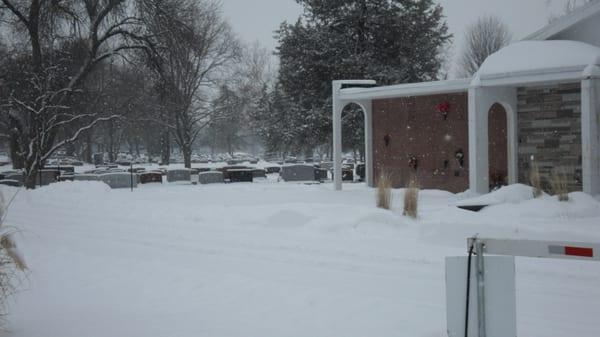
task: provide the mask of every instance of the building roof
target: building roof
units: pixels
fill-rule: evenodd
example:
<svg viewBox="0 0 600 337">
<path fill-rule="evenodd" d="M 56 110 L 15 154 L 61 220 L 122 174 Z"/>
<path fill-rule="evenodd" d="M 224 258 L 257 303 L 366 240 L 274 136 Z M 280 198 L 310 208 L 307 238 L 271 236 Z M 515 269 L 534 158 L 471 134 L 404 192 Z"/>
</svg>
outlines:
<svg viewBox="0 0 600 337">
<path fill-rule="evenodd" d="M 523 40 L 547 40 L 571 28 L 579 23 L 600 13 L 600 1 L 595 1 L 577 8 L 571 13 L 555 20 L 539 30 L 524 38 Z"/>
<path fill-rule="evenodd" d="M 587 68 L 600 66 L 600 48 L 582 42 L 572 41 L 550 40 L 552 41 L 522 41 L 514 43 L 489 56 L 480 68 L 470 85 L 497 85 L 519 83 L 525 84 L 534 82 L 580 80 L 584 77 L 584 72 Z"/>
<path fill-rule="evenodd" d="M 460 79 L 456 80 L 439 81 L 403 84 L 368 88 L 354 88 L 342 89 L 340 92 L 340 99 L 345 100 L 381 99 L 397 97 L 419 96 L 428 95 L 464 92 L 468 91 L 469 85 L 471 79 Z"/>
</svg>

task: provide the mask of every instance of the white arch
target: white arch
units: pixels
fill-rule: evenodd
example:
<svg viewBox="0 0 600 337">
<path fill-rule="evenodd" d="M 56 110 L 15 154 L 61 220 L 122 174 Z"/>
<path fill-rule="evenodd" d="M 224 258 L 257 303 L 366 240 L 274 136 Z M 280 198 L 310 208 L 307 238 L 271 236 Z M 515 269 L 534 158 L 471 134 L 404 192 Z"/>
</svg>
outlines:
<svg viewBox="0 0 600 337">
<path fill-rule="evenodd" d="M 516 88 L 491 87 L 473 87 L 469 89 L 469 147 L 470 191 L 477 193 L 489 193 L 489 136 L 488 132 L 489 120 L 489 111 L 494 104 L 500 104 L 506 112 L 507 117 L 508 173 L 509 184 L 515 184 L 518 180 L 518 160 L 517 119 L 517 92 Z"/>
<path fill-rule="evenodd" d="M 368 186 L 373 186 L 373 161 L 372 138 L 373 131 L 372 128 L 372 100 L 338 100 L 337 103 L 334 99 L 333 123 L 334 163 L 334 182 L 336 190 L 342 190 L 342 115 L 344 108 L 351 104 L 356 104 L 362 109 L 364 117 L 365 147 L 365 179 Z"/>
</svg>

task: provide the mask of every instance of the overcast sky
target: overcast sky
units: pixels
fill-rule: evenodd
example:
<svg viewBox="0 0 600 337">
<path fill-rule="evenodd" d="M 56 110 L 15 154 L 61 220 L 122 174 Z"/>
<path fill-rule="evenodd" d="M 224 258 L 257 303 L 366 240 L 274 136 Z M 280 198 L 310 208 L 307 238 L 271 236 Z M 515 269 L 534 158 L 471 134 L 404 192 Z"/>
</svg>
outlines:
<svg viewBox="0 0 600 337">
<path fill-rule="evenodd" d="M 443 6 L 449 28 L 454 35 L 453 54 L 458 54 L 462 46 L 462 35 L 468 25 L 482 15 L 491 14 L 498 16 L 509 25 L 515 39 L 519 39 L 537 30 L 545 25 L 551 15 L 559 13 L 564 7 L 567 0 L 436 0 Z M 293 22 L 302 14 L 302 8 L 293 0 L 222 0 L 224 14 L 229 20 L 236 32 L 247 42 L 258 41 L 267 48 L 274 49 L 276 45 L 273 33 L 283 21 Z"/>
</svg>

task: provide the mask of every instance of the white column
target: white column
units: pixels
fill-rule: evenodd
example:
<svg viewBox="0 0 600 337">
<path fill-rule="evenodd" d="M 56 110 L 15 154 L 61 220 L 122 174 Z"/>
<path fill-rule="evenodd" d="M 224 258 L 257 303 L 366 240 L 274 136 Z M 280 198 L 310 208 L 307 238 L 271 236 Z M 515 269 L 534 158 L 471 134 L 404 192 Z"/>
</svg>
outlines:
<svg viewBox="0 0 600 337">
<path fill-rule="evenodd" d="M 372 107 L 372 101 L 368 100 L 360 103 L 364 111 L 364 115 L 365 141 L 365 177 L 367 186 L 374 187 L 374 180 L 373 151 L 373 130 Z"/>
<path fill-rule="evenodd" d="M 469 109 L 468 113 L 469 143 L 469 155 L 468 153 L 470 192 L 483 194 L 489 192 L 489 170 L 488 147 L 488 114 L 490 106 L 486 98 L 486 93 L 484 88 L 469 88 Z"/>
<path fill-rule="evenodd" d="M 505 110 L 507 119 L 507 143 L 508 149 L 507 153 L 508 175 L 508 184 L 516 184 L 518 181 L 518 118 L 517 113 L 518 109 L 517 88 L 498 88 L 493 90 L 493 94 L 489 96 L 496 97 L 498 103 L 502 105 Z M 495 102 L 490 102 L 490 108 L 492 104 Z"/>
<path fill-rule="evenodd" d="M 582 103 L 581 107 L 582 111 L 581 119 L 582 127 L 582 162 L 583 188 L 584 192 L 593 195 L 600 195 L 600 141 L 599 137 L 600 111 L 600 67 L 594 66 L 589 66 L 585 73 L 585 78 L 582 82 L 581 95 Z"/>
<path fill-rule="evenodd" d="M 343 107 L 340 101 L 339 96 L 341 86 L 341 82 L 334 81 L 332 85 L 333 92 L 332 90 L 333 120 L 333 152 L 334 184 L 335 190 L 342 190 L 342 119 L 341 121 Z"/>
</svg>

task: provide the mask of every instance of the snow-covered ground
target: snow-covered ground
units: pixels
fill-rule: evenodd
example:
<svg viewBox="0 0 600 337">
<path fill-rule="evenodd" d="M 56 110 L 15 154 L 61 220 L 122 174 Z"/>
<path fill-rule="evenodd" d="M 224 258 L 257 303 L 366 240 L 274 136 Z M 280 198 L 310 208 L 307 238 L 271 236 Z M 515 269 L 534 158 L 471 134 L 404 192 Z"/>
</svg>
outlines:
<svg viewBox="0 0 600 337">
<path fill-rule="evenodd" d="M 519 185 L 487 198 L 498 204 L 475 214 L 454 207 L 460 197 L 441 191 L 422 191 L 420 202 L 420 219 L 413 221 L 401 216 L 402 189 L 394 192 L 394 211 L 375 209 L 374 191 L 360 184 L 347 184 L 343 192 L 333 192 L 331 184 L 315 185 L 269 182 L 204 186 L 182 185 L 144 185 L 134 191 L 111 189 L 99 182 L 59 183 L 33 191 L 20 191 L 11 207 L 6 223 L 21 230 L 17 238 L 31 270 L 9 309 L 7 335 L 15 337 L 163 337 L 194 336 L 285 337 L 380 336 L 441 337 L 446 335 L 444 257 L 466 254 L 466 237 L 477 233 L 487 237 L 546 239 L 600 242 L 600 202 L 584 194 L 575 192 L 570 203 L 559 203 L 550 197 L 532 201 Z M 528 259 L 517 259 L 517 301 L 519 336 L 559 336 L 600 337 L 600 263 Z M 1 187 L 6 198 L 16 192 L 15 188 Z"/>
</svg>

